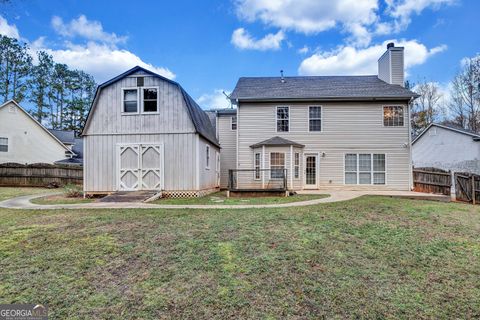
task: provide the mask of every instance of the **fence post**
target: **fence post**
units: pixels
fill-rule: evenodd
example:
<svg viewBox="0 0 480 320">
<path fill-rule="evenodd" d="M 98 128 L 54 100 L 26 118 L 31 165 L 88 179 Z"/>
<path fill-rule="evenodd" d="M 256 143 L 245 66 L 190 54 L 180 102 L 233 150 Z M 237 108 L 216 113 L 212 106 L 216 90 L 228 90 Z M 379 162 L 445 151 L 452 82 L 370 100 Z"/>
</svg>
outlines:
<svg viewBox="0 0 480 320">
<path fill-rule="evenodd" d="M 472 175 L 472 182 L 471 180 L 472 188 L 472 202 L 474 206 L 476 203 L 476 198 L 475 181 L 475 175 Z"/>
</svg>

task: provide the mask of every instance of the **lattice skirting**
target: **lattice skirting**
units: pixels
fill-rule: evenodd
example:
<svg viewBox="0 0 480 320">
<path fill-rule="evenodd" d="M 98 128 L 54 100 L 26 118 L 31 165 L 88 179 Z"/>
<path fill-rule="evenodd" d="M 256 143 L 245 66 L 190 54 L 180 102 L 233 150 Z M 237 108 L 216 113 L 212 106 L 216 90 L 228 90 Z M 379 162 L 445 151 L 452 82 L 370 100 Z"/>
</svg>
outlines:
<svg viewBox="0 0 480 320">
<path fill-rule="evenodd" d="M 214 189 L 196 190 L 192 190 L 186 191 L 182 190 L 176 191 L 162 191 L 162 198 L 189 198 L 202 197 L 207 195 L 211 193 L 219 191 L 219 189 L 217 188 L 212 188 Z"/>
</svg>

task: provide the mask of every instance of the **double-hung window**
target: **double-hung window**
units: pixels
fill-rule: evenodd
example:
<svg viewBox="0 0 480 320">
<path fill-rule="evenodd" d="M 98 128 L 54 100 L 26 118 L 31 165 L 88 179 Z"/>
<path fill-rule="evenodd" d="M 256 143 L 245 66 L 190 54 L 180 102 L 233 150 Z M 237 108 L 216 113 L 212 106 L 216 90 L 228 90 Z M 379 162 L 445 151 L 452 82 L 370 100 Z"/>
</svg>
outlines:
<svg viewBox="0 0 480 320">
<path fill-rule="evenodd" d="M 150 112 L 154 113 L 158 111 L 158 89 L 156 88 L 143 88 L 143 112 L 148 113 Z"/>
<path fill-rule="evenodd" d="M 384 126 L 389 127 L 396 127 L 400 126 L 400 127 L 404 126 L 404 107 L 402 106 L 384 106 L 383 109 L 383 120 Z"/>
<path fill-rule="evenodd" d="M 254 167 L 255 171 L 254 174 L 254 178 L 255 180 L 259 180 L 261 177 L 261 170 L 260 172 L 261 166 L 261 153 L 257 152 L 256 151 L 254 158 Z"/>
<path fill-rule="evenodd" d="M 232 116 L 231 119 L 231 130 L 237 130 L 237 116 L 235 115 L 236 116 Z"/>
<path fill-rule="evenodd" d="M 270 154 L 270 173 L 271 179 L 283 179 L 284 177 L 285 161 L 285 153 L 273 152 L 271 153 Z"/>
<path fill-rule="evenodd" d="M 386 175 L 385 154 L 345 154 L 345 184 L 363 184 L 386 185 Z"/>
<path fill-rule="evenodd" d="M 126 113 L 138 113 L 138 89 L 134 88 L 135 89 L 123 89 L 123 112 Z"/>
<path fill-rule="evenodd" d="M 295 153 L 294 156 L 294 177 L 295 179 L 299 179 L 300 173 L 300 155 L 299 153 Z"/>
<path fill-rule="evenodd" d="M 277 132 L 288 132 L 289 130 L 289 107 L 277 107 L 276 110 L 276 124 Z"/>
<path fill-rule="evenodd" d="M 8 138 L 4 137 L 0 137 L 0 152 L 8 152 Z"/>
<path fill-rule="evenodd" d="M 318 106 L 310 106 L 309 109 L 309 131 L 312 132 L 321 132 L 322 130 L 322 107 Z"/>
</svg>

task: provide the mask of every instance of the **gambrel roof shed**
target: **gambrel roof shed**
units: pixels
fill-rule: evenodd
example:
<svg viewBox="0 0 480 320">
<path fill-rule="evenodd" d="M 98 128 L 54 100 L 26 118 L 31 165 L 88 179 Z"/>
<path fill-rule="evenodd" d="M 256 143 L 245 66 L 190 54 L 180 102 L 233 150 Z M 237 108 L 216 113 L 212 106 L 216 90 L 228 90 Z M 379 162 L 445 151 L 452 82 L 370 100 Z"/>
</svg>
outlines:
<svg viewBox="0 0 480 320">
<path fill-rule="evenodd" d="M 91 120 L 92 114 L 95 110 L 96 103 L 102 89 L 103 89 L 114 83 L 139 71 L 159 78 L 178 87 L 178 88 L 182 94 L 184 100 L 191 120 L 197 133 L 208 141 L 217 146 L 220 147 L 219 143 L 217 139 L 215 130 L 210 121 L 208 116 L 186 91 L 176 82 L 144 68 L 137 66 L 129 70 L 110 80 L 103 83 L 98 86 L 83 130 L 82 135 L 86 132 L 86 129 L 89 125 Z"/>
</svg>

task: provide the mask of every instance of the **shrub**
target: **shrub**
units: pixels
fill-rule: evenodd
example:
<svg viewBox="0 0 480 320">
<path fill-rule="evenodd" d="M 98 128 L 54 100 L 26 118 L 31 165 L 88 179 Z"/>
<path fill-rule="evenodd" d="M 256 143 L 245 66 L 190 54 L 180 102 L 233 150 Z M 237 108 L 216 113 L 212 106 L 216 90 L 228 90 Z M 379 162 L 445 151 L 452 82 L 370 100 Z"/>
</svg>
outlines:
<svg viewBox="0 0 480 320">
<path fill-rule="evenodd" d="M 66 197 L 73 198 L 81 197 L 83 194 L 82 189 L 80 186 L 73 184 L 68 184 L 64 186 L 64 192 Z"/>
</svg>

